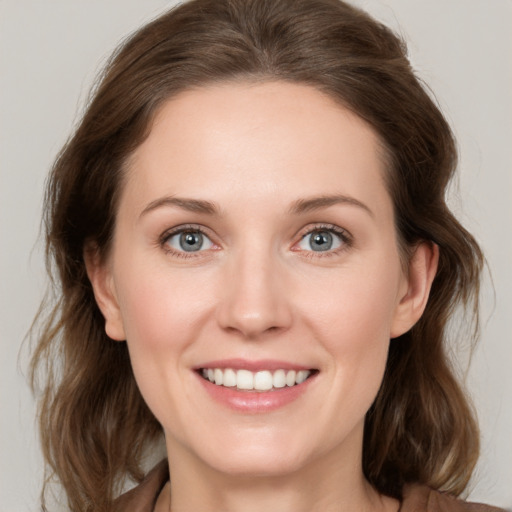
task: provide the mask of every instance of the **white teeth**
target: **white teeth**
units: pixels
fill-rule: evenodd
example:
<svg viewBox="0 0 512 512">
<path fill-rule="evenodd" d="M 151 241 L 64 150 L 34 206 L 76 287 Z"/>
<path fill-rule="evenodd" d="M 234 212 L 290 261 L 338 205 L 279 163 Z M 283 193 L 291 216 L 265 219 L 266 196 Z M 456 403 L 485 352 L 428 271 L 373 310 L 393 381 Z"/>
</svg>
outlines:
<svg viewBox="0 0 512 512">
<path fill-rule="evenodd" d="M 266 391 L 272 389 L 273 385 L 273 379 L 272 375 L 270 371 L 260 371 L 255 374 L 254 379 L 254 389 L 261 391 Z"/>
<path fill-rule="evenodd" d="M 300 370 L 302 371 L 297 372 L 296 378 L 295 382 L 297 383 L 295 384 L 300 384 L 306 380 L 309 375 L 310 372 L 304 370 Z"/>
<path fill-rule="evenodd" d="M 220 385 L 224 384 L 223 383 L 223 372 L 222 370 L 217 368 L 217 369 L 214 370 L 214 376 L 215 384 Z"/>
<path fill-rule="evenodd" d="M 294 385 L 295 385 L 296 373 L 294 370 L 290 370 L 292 371 L 288 371 L 286 375 L 286 385 L 290 387 Z"/>
<path fill-rule="evenodd" d="M 243 390 L 250 390 L 254 389 L 254 378 L 253 373 L 247 370 L 237 370 L 237 388 Z"/>
<path fill-rule="evenodd" d="M 284 370 L 278 370 L 276 371 L 275 371 L 272 377 L 272 384 L 274 388 L 282 388 L 286 386 L 286 374 Z"/>
<path fill-rule="evenodd" d="M 273 388 L 278 389 L 287 386 L 289 387 L 303 383 L 310 375 L 312 371 L 306 370 L 301 370 L 297 371 L 280 369 L 273 372 L 265 370 L 254 372 L 242 369 L 236 371 L 232 369 L 208 368 L 200 371 L 204 378 L 217 385 L 228 387 L 235 387 L 240 390 L 271 391 Z"/>
<path fill-rule="evenodd" d="M 226 369 L 224 372 L 223 381 L 223 385 L 227 387 L 236 387 L 237 385 L 237 376 L 233 369 Z"/>
</svg>

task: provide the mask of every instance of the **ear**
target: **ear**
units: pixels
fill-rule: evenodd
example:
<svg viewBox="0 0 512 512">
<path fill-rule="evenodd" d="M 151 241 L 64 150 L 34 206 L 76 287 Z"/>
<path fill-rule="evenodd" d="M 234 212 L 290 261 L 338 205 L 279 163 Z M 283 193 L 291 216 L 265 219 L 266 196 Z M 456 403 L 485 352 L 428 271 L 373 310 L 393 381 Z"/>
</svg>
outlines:
<svg viewBox="0 0 512 512">
<path fill-rule="evenodd" d="M 436 274 L 439 258 L 439 249 L 436 244 L 429 242 L 423 242 L 416 247 L 409 261 L 408 272 L 404 278 L 405 280 L 404 290 L 397 306 L 393 320 L 390 337 L 394 338 L 399 336 L 411 329 L 420 318 L 424 311 L 427 304 L 431 286 Z"/>
<path fill-rule="evenodd" d="M 93 244 L 87 244 L 84 250 L 84 259 L 88 277 L 92 285 L 96 302 L 105 319 L 105 331 L 108 336 L 114 340 L 123 342 L 126 338 L 121 313 L 116 295 L 113 277 L 109 263 L 100 257 L 97 246 Z"/>
</svg>

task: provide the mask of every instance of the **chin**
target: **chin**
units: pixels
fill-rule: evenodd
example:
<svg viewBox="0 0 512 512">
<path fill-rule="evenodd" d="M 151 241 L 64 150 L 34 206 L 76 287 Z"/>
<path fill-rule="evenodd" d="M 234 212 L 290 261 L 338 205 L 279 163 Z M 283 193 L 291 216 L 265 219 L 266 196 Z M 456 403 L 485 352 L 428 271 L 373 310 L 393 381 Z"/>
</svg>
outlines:
<svg viewBox="0 0 512 512">
<path fill-rule="evenodd" d="M 231 456 L 227 459 L 219 460 L 216 458 L 210 462 L 210 467 L 218 472 L 232 477 L 251 478 L 270 478 L 283 477 L 297 472 L 306 465 L 306 461 L 286 456 L 286 458 L 282 452 L 278 454 L 269 454 L 261 453 L 256 456 L 248 457 L 250 456 L 243 457 Z"/>
<path fill-rule="evenodd" d="M 306 439 L 291 435 L 288 428 L 285 432 L 276 432 L 269 428 L 262 428 L 260 432 L 250 429 L 242 429 L 232 430 L 216 437 L 212 431 L 200 439 L 200 444 L 190 443 L 187 451 L 193 454 L 196 461 L 199 465 L 203 465 L 219 473 L 232 476 L 249 477 L 273 477 L 284 476 L 298 471 L 303 467 L 307 465 L 311 457 L 308 452 Z M 172 457 L 172 449 L 168 456 Z"/>
</svg>

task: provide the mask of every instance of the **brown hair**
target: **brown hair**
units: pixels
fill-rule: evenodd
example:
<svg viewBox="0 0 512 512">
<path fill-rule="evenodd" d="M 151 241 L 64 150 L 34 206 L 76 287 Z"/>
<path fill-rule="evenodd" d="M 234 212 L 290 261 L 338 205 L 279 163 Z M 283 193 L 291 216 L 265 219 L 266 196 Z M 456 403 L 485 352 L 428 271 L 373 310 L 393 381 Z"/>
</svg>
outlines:
<svg viewBox="0 0 512 512">
<path fill-rule="evenodd" d="M 147 135 L 158 106 L 177 92 L 217 81 L 236 80 L 282 80 L 306 84 L 324 92 L 365 119 L 380 136 L 389 158 L 388 186 L 394 203 L 397 230 L 402 248 L 410 248 L 422 240 L 431 241 L 440 247 L 439 267 L 424 316 L 409 332 L 392 341 L 386 373 L 380 392 L 367 415 L 363 452 L 363 467 L 366 477 L 379 492 L 399 498 L 405 482 L 420 482 L 458 494 L 466 487 L 478 454 L 478 432 L 471 410 L 448 362 L 446 333 L 448 320 L 457 306 L 465 306 L 476 318 L 482 254 L 474 239 L 455 219 L 445 204 L 445 190 L 456 166 L 456 149 L 449 125 L 410 68 L 404 44 L 391 31 L 361 11 L 338 0 L 193 0 L 159 17 L 129 38 L 110 60 L 78 128 L 55 161 L 48 183 L 45 207 L 48 270 L 57 272 L 57 303 L 44 322 L 33 359 L 32 376 L 35 383 L 39 369 L 45 370 L 45 385 L 40 404 L 40 427 L 44 453 L 50 472 L 60 480 L 72 511 L 108 511 L 125 478 L 141 479 L 141 460 L 150 443 L 161 435 L 161 428 L 143 401 L 133 377 L 126 345 L 109 339 L 86 274 L 83 253 L 87 240 L 95 243 L 103 257 L 108 253 L 122 184 L 123 164 Z"/>
</svg>

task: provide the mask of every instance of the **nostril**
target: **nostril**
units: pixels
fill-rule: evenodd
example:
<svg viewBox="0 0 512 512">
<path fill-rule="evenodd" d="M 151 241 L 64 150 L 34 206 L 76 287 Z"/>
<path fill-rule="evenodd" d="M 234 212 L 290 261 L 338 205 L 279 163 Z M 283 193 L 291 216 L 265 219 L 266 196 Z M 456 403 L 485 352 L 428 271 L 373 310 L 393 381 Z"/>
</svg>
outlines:
<svg viewBox="0 0 512 512">
<path fill-rule="evenodd" d="M 232 268 L 232 272 L 236 272 L 227 282 L 217 306 L 216 314 L 219 325 L 226 331 L 232 333 L 237 333 L 248 339 L 256 339 L 265 334 L 275 334 L 287 329 L 291 324 L 292 316 L 285 286 L 281 286 L 271 269 L 272 263 L 264 265 L 260 261 L 254 262 L 253 256 L 249 256 L 250 261 L 246 261 L 241 267 Z"/>
</svg>

